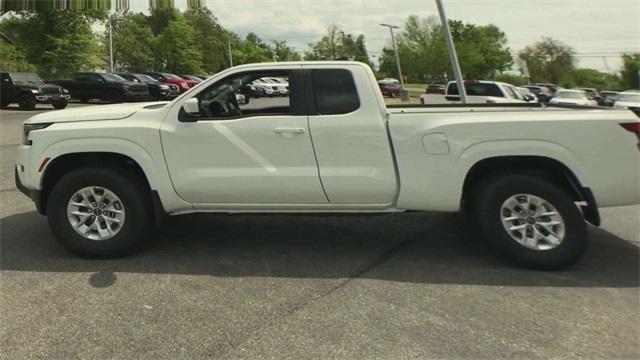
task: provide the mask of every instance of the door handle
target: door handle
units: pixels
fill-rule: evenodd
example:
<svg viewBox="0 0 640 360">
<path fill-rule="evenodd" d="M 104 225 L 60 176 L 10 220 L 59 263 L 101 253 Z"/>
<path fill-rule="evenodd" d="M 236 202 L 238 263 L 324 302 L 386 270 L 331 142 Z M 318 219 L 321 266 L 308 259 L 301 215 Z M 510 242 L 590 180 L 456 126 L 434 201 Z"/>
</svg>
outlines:
<svg viewBox="0 0 640 360">
<path fill-rule="evenodd" d="M 274 132 L 278 134 L 302 134 L 306 132 L 307 131 L 303 128 L 294 128 L 284 127 L 280 127 L 278 128 L 274 128 Z"/>
</svg>

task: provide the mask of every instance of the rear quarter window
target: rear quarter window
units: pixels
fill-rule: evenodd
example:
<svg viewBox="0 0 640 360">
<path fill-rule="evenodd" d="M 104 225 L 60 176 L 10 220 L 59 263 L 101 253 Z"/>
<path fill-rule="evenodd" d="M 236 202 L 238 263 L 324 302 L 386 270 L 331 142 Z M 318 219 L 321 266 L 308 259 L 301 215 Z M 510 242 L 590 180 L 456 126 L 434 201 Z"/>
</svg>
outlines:
<svg viewBox="0 0 640 360">
<path fill-rule="evenodd" d="M 321 115 L 333 115 L 350 113 L 360 108 L 360 101 L 354 79 L 350 71 L 343 69 L 316 69 L 311 71 L 312 80 L 314 92 L 314 98 L 317 111 Z"/>
</svg>

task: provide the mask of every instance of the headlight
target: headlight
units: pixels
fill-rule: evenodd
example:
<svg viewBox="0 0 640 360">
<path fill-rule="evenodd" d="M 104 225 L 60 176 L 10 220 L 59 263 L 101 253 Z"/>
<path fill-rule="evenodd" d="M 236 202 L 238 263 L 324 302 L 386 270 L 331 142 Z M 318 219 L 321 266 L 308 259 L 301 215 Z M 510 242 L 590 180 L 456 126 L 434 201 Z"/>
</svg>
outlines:
<svg viewBox="0 0 640 360">
<path fill-rule="evenodd" d="M 23 126 L 23 145 L 32 145 L 32 141 L 28 139 L 30 132 L 36 130 L 41 130 L 53 124 L 51 123 L 45 123 L 31 124 L 25 123 Z"/>
<path fill-rule="evenodd" d="M 169 86 L 167 85 L 159 85 L 159 88 L 163 90 L 168 90 L 169 88 Z"/>
<path fill-rule="evenodd" d="M 63 88 L 61 88 L 61 92 L 64 94 L 68 94 L 69 93 L 67 89 Z"/>
<path fill-rule="evenodd" d="M 38 94 L 39 92 L 39 90 L 37 89 L 31 89 L 31 92 L 35 94 Z"/>
</svg>

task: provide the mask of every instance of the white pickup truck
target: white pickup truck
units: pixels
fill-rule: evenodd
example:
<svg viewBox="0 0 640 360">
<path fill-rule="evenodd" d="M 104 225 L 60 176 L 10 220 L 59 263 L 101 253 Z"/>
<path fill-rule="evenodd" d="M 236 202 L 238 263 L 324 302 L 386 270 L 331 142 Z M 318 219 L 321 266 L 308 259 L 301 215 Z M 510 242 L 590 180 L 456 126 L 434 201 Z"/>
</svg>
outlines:
<svg viewBox="0 0 640 360">
<path fill-rule="evenodd" d="M 19 150 L 16 169 L 16 186 L 33 199 L 40 213 L 47 215 L 52 232 L 66 248 L 83 257 L 112 257 L 125 255 L 141 245 L 164 214 L 175 215 L 196 212 L 250 213 L 385 213 L 411 211 L 455 212 L 465 208 L 480 237 L 487 238 L 500 251 L 524 266 L 549 269 L 567 266 L 578 261 L 587 244 L 586 221 L 599 225 L 598 207 L 640 203 L 638 118 L 631 110 L 585 110 L 545 107 L 538 104 L 506 104 L 419 106 L 386 106 L 370 67 L 357 62 L 307 62 L 245 65 L 222 71 L 170 102 L 83 107 L 35 115 L 24 123 L 24 141 Z M 248 104 L 239 105 L 234 95 L 245 85 L 264 77 L 277 77 L 290 82 L 290 96 L 252 99 Z"/>
</svg>

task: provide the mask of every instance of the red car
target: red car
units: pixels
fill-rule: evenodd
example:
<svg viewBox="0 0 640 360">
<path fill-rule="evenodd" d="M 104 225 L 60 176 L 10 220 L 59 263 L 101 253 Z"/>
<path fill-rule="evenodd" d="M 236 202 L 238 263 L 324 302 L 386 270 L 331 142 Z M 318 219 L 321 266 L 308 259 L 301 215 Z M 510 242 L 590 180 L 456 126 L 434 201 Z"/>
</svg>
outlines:
<svg viewBox="0 0 640 360">
<path fill-rule="evenodd" d="M 381 93 L 382 91 L 383 96 L 391 97 L 392 98 L 399 97 L 401 88 L 398 82 L 389 80 L 390 81 L 384 80 L 379 80 L 378 83 Z"/>
<path fill-rule="evenodd" d="M 173 74 L 156 72 L 145 72 L 144 74 L 148 75 L 152 77 L 158 81 L 170 84 L 174 84 L 178 86 L 181 94 L 187 91 L 191 88 L 198 84 L 198 82 L 193 80 L 185 79 Z"/>
</svg>

